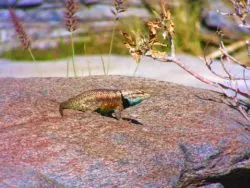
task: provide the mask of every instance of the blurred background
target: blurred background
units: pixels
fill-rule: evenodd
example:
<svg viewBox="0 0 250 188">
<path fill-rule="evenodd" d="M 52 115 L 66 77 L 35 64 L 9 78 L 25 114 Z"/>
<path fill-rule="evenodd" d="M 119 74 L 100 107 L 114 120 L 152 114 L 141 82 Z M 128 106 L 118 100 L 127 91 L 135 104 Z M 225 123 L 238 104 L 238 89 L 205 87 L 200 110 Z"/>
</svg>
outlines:
<svg viewBox="0 0 250 188">
<path fill-rule="evenodd" d="M 0 0 L 0 59 L 9 60 L 15 62 L 21 61 L 22 63 L 32 61 L 29 53 L 21 47 L 9 16 L 8 7 L 13 5 L 17 15 L 23 24 L 27 32 L 32 39 L 32 49 L 36 60 L 42 63 L 48 61 L 64 59 L 71 56 L 70 39 L 70 33 L 66 30 L 64 22 L 64 0 Z M 206 54 L 211 55 L 213 52 L 218 50 L 220 38 L 217 32 L 220 29 L 224 34 L 224 41 L 226 45 L 233 45 L 232 54 L 244 63 L 249 64 L 245 42 L 249 36 L 249 30 L 239 27 L 240 20 L 234 17 L 223 16 L 217 11 L 230 12 L 234 11 L 231 3 L 227 0 L 165 0 L 172 13 L 175 26 L 175 42 L 177 54 L 188 55 L 189 58 L 203 56 L 205 46 L 206 48 Z M 124 47 L 123 40 L 119 31 L 136 32 L 147 33 L 146 28 L 146 21 L 151 20 L 155 18 L 156 12 L 160 12 L 160 0 L 125 0 L 124 6 L 127 10 L 119 15 L 120 19 L 115 23 L 114 16 L 111 11 L 114 7 L 114 0 L 79 0 L 79 10 L 77 14 L 79 23 L 78 28 L 74 33 L 75 47 L 76 55 L 81 56 L 97 55 L 98 56 L 108 54 L 114 24 L 117 24 L 112 50 L 112 54 L 116 57 L 122 55 L 129 55 L 128 50 Z"/>
</svg>

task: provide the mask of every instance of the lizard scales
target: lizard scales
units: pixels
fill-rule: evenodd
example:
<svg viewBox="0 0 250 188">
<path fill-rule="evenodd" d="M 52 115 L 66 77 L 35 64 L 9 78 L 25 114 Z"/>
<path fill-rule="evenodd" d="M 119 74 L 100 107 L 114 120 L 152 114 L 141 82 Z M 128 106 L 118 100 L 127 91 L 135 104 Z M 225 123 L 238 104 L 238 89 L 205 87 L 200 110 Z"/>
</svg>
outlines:
<svg viewBox="0 0 250 188">
<path fill-rule="evenodd" d="M 63 117 L 63 110 L 66 109 L 72 109 L 84 112 L 89 111 L 96 111 L 103 115 L 109 115 L 113 113 L 114 112 L 116 119 L 120 119 L 121 115 L 121 111 L 125 108 L 127 108 L 135 105 L 140 103 L 141 102 L 145 99 L 151 96 L 151 91 L 148 89 L 133 89 L 121 90 L 101 89 L 98 89 L 94 90 L 86 91 L 81 94 L 69 99 L 66 101 L 61 103 L 60 106 L 60 113 Z"/>
</svg>

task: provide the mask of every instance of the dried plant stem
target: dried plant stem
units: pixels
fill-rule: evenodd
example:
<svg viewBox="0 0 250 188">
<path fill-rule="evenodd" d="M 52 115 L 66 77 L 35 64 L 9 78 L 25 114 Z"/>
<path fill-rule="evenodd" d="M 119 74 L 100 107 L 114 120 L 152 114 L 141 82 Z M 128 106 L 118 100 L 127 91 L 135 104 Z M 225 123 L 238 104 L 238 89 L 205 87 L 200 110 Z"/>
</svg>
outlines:
<svg viewBox="0 0 250 188">
<path fill-rule="evenodd" d="M 73 36 L 73 32 L 77 29 L 78 23 L 78 19 L 75 15 L 77 12 L 79 8 L 77 2 L 74 0 L 65 0 L 65 9 L 64 14 L 65 24 L 67 29 L 71 34 L 70 36 L 71 40 L 72 58 L 72 62 L 74 74 L 75 77 L 77 77 L 77 72 L 75 62 L 75 52 Z"/>
<path fill-rule="evenodd" d="M 240 40 L 242 41 L 238 41 L 225 48 L 225 49 L 227 52 L 228 53 L 234 52 L 235 51 L 239 49 L 240 48 L 244 47 L 246 44 L 245 40 Z M 207 56 L 208 59 L 215 59 L 221 56 L 221 51 L 219 48 L 217 51 L 213 52 L 208 55 Z"/>
<path fill-rule="evenodd" d="M 246 76 L 246 69 L 243 69 L 243 76 L 244 80 L 243 78 L 244 82 L 244 83 L 248 92 L 250 93 L 250 89 L 247 83 Z"/>
<path fill-rule="evenodd" d="M 92 63 L 88 60 L 87 62 L 88 66 L 88 72 L 89 76 L 93 75 L 91 73 L 91 68 L 90 63 Z"/>
<path fill-rule="evenodd" d="M 223 34 L 221 34 L 221 43 L 219 51 L 210 55 L 210 61 L 207 61 L 205 55 L 204 57 L 206 65 L 210 72 L 223 80 L 219 81 L 214 81 L 194 70 L 193 70 L 180 60 L 175 57 L 175 47 L 173 39 L 175 33 L 174 31 L 175 29 L 173 21 L 171 18 L 171 13 L 166 8 L 165 4 L 161 0 L 162 13 L 160 18 L 154 21 L 147 22 L 149 33 L 149 37 L 139 37 L 139 41 L 136 37 L 135 39 L 127 33 L 122 32 L 122 34 L 125 39 L 125 47 L 128 48 L 130 53 L 135 60 L 140 60 L 142 56 L 147 56 L 155 60 L 162 62 L 170 62 L 174 63 L 180 67 L 185 71 L 198 80 L 206 84 L 214 87 L 220 90 L 223 95 L 228 99 L 230 99 L 230 103 L 228 105 L 236 109 L 250 122 L 249 111 L 249 103 L 240 101 L 239 97 L 247 98 L 248 101 L 250 97 L 249 88 L 247 84 L 248 77 L 246 77 L 246 70 L 250 70 L 250 68 L 244 65 L 232 56 L 228 54 L 229 49 L 232 50 L 234 50 L 239 47 L 246 45 L 249 53 L 248 44 L 250 43 L 247 41 L 241 41 L 234 44 L 228 49 L 226 49 L 222 40 Z M 168 57 L 166 52 L 158 51 L 152 48 L 155 45 L 159 45 L 156 39 L 158 34 L 162 34 L 165 39 L 168 34 L 168 39 L 170 43 L 171 47 L 171 51 Z M 236 11 L 237 16 L 241 18 L 243 25 L 246 21 L 246 12 L 242 12 L 242 9 L 246 9 L 248 14 L 249 10 L 249 6 L 245 6 L 245 4 L 238 0 L 231 0 L 234 4 L 238 11 Z M 232 75 L 230 71 L 224 63 L 224 56 L 229 64 L 235 63 L 244 68 L 243 77 Z M 212 57 L 220 57 L 220 62 L 224 72 L 226 76 L 220 74 L 213 70 L 212 65 L 213 64 Z M 244 80 L 247 90 L 247 91 L 239 87 L 239 80 Z M 227 93 L 228 91 L 233 92 L 233 97 Z M 138 68 L 137 66 L 134 74 L 134 76 Z M 250 0 L 248 0 L 249 4 Z"/>
<path fill-rule="evenodd" d="M 179 60 L 175 58 L 170 57 L 158 58 L 153 58 L 152 56 L 148 56 L 158 61 L 165 62 L 172 62 L 178 65 L 179 66 L 194 77 L 202 82 L 215 87 L 220 89 L 221 88 L 230 90 L 239 94 L 245 97 L 250 98 L 250 93 L 243 91 L 238 88 L 233 88 L 222 83 L 220 83 L 214 82 L 204 77 L 190 69 L 189 67 Z"/>
<path fill-rule="evenodd" d="M 173 38 L 171 36 L 170 42 L 171 40 L 171 57 L 175 58 L 175 47 Z"/>
<path fill-rule="evenodd" d="M 74 74 L 75 77 L 77 77 L 77 74 L 75 62 L 75 50 L 74 45 L 73 34 L 72 31 L 70 37 L 71 35 L 71 41 L 72 55 L 72 62 Z"/>
<path fill-rule="evenodd" d="M 117 23 L 117 19 L 115 22 L 115 25 L 113 26 L 111 40 L 110 42 L 109 53 L 107 67 L 107 76 L 109 74 L 110 62 L 110 57 L 112 52 L 114 39 L 116 29 Z"/>
<path fill-rule="evenodd" d="M 250 118 L 247 113 L 243 108 L 242 106 L 238 106 L 238 109 L 240 112 L 248 122 L 250 122 Z"/>
<path fill-rule="evenodd" d="M 32 59 L 35 64 L 37 70 L 40 75 L 41 75 L 40 71 L 39 70 L 39 66 L 38 68 L 37 62 L 32 52 L 31 47 L 31 39 L 26 32 L 25 29 L 17 16 L 14 10 L 10 8 L 9 11 L 10 17 L 12 21 L 14 27 L 17 35 L 24 49 L 26 49 L 29 53 Z"/>
<path fill-rule="evenodd" d="M 165 57 L 167 58 L 156 58 L 156 60 L 163 62 L 172 62 L 176 64 L 186 71 L 187 72 L 196 78 L 204 83 L 217 87 L 218 85 L 214 82 L 211 81 L 200 75 L 192 70 L 182 62 L 179 60 L 175 58 L 169 57 Z"/>
<path fill-rule="evenodd" d="M 133 73 L 133 76 L 135 76 L 138 70 L 141 63 L 137 63 L 137 64 Z"/>
<path fill-rule="evenodd" d="M 90 77 L 91 75 L 91 65 L 90 67 L 91 62 L 88 60 L 87 59 L 88 73 Z M 84 41 L 83 48 L 83 55 L 87 54 L 86 53 L 86 45 Z"/>
<path fill-rule="evenodd" d="M 107 76 L 109 74 L 110 64 L 110 57 L 112 52 L 114 40 L 115 33 L 118 21 L 120 19 L 119 14 L 120 16 L 120 13 L 124 12 L 127 10 L 123 7 L 124 3 L 124 0 L 114 0 L 114 10 L 112 7 L 111 11 L 114 16 L 114 25 L 112 30 L 112 34 L 109 48 L 109 52 L 107 66 L 106 72 Z"/>
<path fill-rule="evenodd" d="M 67 63 L 66 61 L 67 67 L 67 71 L 66 76 L 69 77 L 69 60 L 67 56 Z"/>
<path fill-rule="evenodd" d="M 104 75 L 106 75 L 105 63 L 102 55 L 101 54 L 101 58 L 103 69 Z"/>
<path fill-rule="evenodd" d="M 225 64 L 224 63 L 222 60 L 220 62 L 222 67 L 224 71 L 228 76 L 225 76 L 218 73 L 214 70 L 213 71 L 212 64 L 215 62 L 211 60 L 209 63 L 206 58 L 207 57 L 204 57 L 205 63 L 207 67 L 210 71 L 212 73 L 218 77 L 222 79 L 231 81 L 235 80 L 235 81 L 239 80 L 243 80 L 245 81 L 250 80 L 250 77 L 246 77 L 245 73 L 246 69 L 245 67 L 243 70 L 243 74 L 242 78 L 241 76 L 232 76 L 226 68 Z"/>
<path fill-rule="evenodd" d="M 28 50 L 32 58 L 33 62 L 37 64 L 37 62 L 34 56 L 30 47 L 29 46 Z"/>
<path fill-rule="evenodd" d="M 38 66 L 38 64 L 35 58 L 35 56 L 34 56 L 32 51 L 30 47 L 28 48 L 27 49 L 35 65 L 37 71 L 40 76 L 42 76 L 41 72 Z"/>
<path fill-rule="evenodd" d="M 228 52 L 223 49 L 220 48 L 219 50 L 220 50 L 222 54 L 226 56 L 228 58 L 235 63 L 244 67 L 249 70 L 250 68 L 245 66 L 246 65 L 244 65 L 239 61 L 235 58 L 228 54 Z"/>
</svg>

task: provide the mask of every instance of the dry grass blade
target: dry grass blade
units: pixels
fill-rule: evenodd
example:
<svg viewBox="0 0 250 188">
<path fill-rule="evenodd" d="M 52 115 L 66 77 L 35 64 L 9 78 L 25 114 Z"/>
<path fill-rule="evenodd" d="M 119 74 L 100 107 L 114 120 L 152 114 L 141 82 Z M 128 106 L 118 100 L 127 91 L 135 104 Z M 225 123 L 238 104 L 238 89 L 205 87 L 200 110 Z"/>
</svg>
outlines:
<svg viewBox="0 0 250 188">
<path fill-rule="evenodd" d="M 21 43 L 24 48 L 26 49 L 30 48 L 31 44 L 31 40 L 29 36 L 27 34 L 22 24 L 16 14 L 14 10 L 10 8 L 9 11 L 10 17 L 13 24 L 16 32 Z"/>
<path fill-rule="evenodd" d="M 124 43 L 126 47 L 130 47 L 129 48 L 137 46 L 136 45 L 136 44 L 132 37 L 132 35 L 131 37 L 128 33 L 124 32 L 121 31 L 121 35 L 125 38 L 126 42 Z"/>
<path fill-rule="evenodd" d="M 66 9 L 64 13 L 65 24 L 67 28 L 68 31 L 71 32 L 75 31 L 77 29 L 78 25 L 78 20 L 76 16 L 75 15 L 79 8 L 75 0 L 66 0 L 65 3 L 65 7 Z"/>
<path fill-rule="evenodd" d="M 136 42 L 133 38 L 132 36 L 131 36 L 127 33 L 121 31 L 121 35 L 123 36 L 125 40 L 124 43 L 125 47 L 129 49 L 129 52 L 133 59 L 138 63 L 140 62 L 142 54 L 143 56 L 148 49 L 147 42 L 148 41 L 146 41 L 142 39 L 138 39 L 139 41 L 140 42 Z"/>
<path fill-rule="evenodd" d="M 79 7 L 75 0 L 65 0 L 65 7 L 66 9 L 64 13 L 65 24 L 67 28 L 68 31 L 71 32 L 71 40 L 72 58 L 72 62 L 73 66 L 74 76 L 77 77 L 77 74 L 75 62 L 75 50 L 73 36 L 73 31 L 75 31 L 77 29 L 78 25 L 77 17 L 75 15 L 79 8 Z"/>
<path fill-rule="evenodd" d="M 106 69 L 107 69 L 106 73 L 107 75 L 109 74 L 110 64 L 110 57 L 112 52 L 114 40 L 116 30 L 117 26 L 117 21 L 118 21 L 120 17 L 119 18 L 120 13 L 124 12 L 127 10 L 123 7 L 124 3 L 124 0 L 114 0 L 114 9 L 111 9 L 111 11 L 115 18 L 114 22 L 114 26 L 113 26 L 111 38 L 110 42 L 109 51 L 107 67 Z"/>
<path fill-rule="evenodd" d="M 167 7 L 164 1 L 161 1 L 161 7 L 162 11 L 161 9 L 162 13 L 161 14 L 163 25 L 164 30 L 168 33 L 169 37 L 173 38 L 175 33 L 175 26 L 171 16 L 170 10 Z"/>
<path fill-rule="evenodd" d="M 24 49 L 26 49 L 29 53 L 33 61 L 36 65 L 36 68 L 40 75 L 42 76 L 42 74 L 41 74 L 34 55 L 33 54 L 31 48 L 31 40 L 27 33 L 26 32 L 22 24 L 16 14 L 14 10 L 10 8 L 9 11 L 10 17 L 13 24 L 16 32 L 21 43 Z"/>
<path fill-rule="evenodd" d="M 161 29 L 161 22 L 157 20 L 155 21 L 151 21 L 147 22 L 147 24 L 149 32 L 149 40 L 150 44 L 153 44 L 156 39 L 157 34 L 159 29 Z"/>
<path fill-rule="evenodd" d="M 115 20 L 118 20 L 119 18 L 119 14 L 126 11 L 126 9 L 124 7 L 124 0 L 115 0 L 114 3 L 114 8 L 116 9 L 111 9 L 112 14 L 115 16 Z"/>
</svg>

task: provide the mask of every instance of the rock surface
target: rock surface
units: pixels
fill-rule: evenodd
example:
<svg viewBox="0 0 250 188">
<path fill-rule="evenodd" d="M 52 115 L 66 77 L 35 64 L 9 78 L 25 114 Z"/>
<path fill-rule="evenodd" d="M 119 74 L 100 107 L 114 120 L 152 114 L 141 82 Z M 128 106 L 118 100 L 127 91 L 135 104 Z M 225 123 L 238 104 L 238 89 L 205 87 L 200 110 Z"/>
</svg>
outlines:
<svg viewBox="0 0 250 188">
<path fill-rule="evenodd" d="M 227 1 L 223 0 L 207 0 L 205 4 L 204 2 L 203 10 L 201 15 L 203 23 L 207 28 L 211 29 L 217 31 L 215 30 L 221 29 L 226 36 L 232 39 L 238 39 L 242 38 L 242 34 L 249 34 L 249 31 L 239 26 L 241 23 L 241 21 L 235 17 L 222 15 L 222 14 L 217 11 L 220 11 L 224 13 L 232 13 L 234 10 L 232 4 Z"/>
<path fill-rule="evenodd" d="M 43 0 L 17 0 L 19 1 L 15 0 L 1 0 L 0 3 L 0 8 L 7 8 L 11 6 L 14 6 L 20 8 L 26 8 L 35 6 L 39 6 L 43 4 Z"/>
<path fill-rule="evenodd" d="M 231 182 L 238 183 L 237 187 L 246 187 L 250 179 L 250 133 L 245 121 L 238 112 L 223 104 L 208 100 L 219 96 L 206 91 L 148 79 L 116 76 L 92 76 L 92 77 L 72 79 L 54 78 L 37 78 L 23 79 L 1 78 L 0 107 L 0 187 L 115 187 L 183 187 L 202 186 L 209 187 L 236 186 Z M 105 117 L 95 113 L 84 113 L 71 110 L 65 111 L 65 117 L 60 117 L 58 109 L 59 103 L 86 90 L 98 88 L 130 88 L 134 87 L 153 87 L 156 95 L 136 106 L 123 111 L 122 118 L 135 119 L 132 122 Z"/>
</svg>

